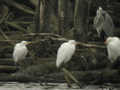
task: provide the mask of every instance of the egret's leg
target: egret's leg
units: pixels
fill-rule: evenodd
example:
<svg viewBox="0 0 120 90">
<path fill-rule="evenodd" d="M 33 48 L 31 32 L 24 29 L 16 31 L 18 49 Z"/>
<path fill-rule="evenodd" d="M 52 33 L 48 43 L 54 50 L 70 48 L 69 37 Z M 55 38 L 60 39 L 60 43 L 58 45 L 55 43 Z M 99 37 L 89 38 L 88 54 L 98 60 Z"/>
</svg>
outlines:
<svg viewBox="0 0 120 90">
<path fill-rule="evenodd" d="M 109 70 L 112 69 L 113 65 L 113 63 L 112 62 L 108 62 L 107 64 L 107 68 L 106 66 L 105 70 Z"/>
<path fill-rule="evenodd" d="M 18 66 L 17 62 L 14 62 L 14 64 L 16 67 L 17 69 L 18 67 Z"/>
<path fill-rule="evenodd" d="M 80 88 L 81 86 L 79 82 L 68 70 L 64 68 L 61 69 L 74 81 Z"/>
<path fill-rule="evenodd" d="M 63 70 L 64 74 L 64 77 L 67 83 L 68 87 L 72 87 L 71 83 L 69 79 L 69 78 Z"/>
<path fill-rule="evenodd" d="M 16 69 L 19 70 L 20 68 L 19 64 L 16 62 L 15 63 Z"/>
<path fill-rule="evenodd" d="M 100 31 L 101 30 L 97 29 L 98 36 L 100 39 Z"/>
</svg>

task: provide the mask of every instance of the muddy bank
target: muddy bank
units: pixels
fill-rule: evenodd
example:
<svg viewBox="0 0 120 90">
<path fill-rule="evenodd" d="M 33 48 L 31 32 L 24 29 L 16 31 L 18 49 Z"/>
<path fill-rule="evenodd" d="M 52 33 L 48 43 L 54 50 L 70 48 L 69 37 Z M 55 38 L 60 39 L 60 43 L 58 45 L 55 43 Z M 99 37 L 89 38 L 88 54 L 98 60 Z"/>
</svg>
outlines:
<svg viewBox="0 0 120 90">
<path fill-rule="evenodd" d="M 120 84 L 116 85 L 112 84 L 105 85 L 101 87 L 100 85 L 89 85 L 83 88 L 82 89 L 78 88 L 79 87 L 74 84 L 71 84 L 74 86 L 72 88 L 66 87 L 66 83 L 46 83 L 48 84 L 42 83 L 42 85 L 38 83 L 25 83 L 11 82 L 0 82 L 1 88 L 0 86 L 0 90 L 8 90 L 19 89 L 17 90 L 21 89 L 30 90 L 35 90 L 33 89 L 37 90 L 41 90 L 39 89 L 44 90 L 103 90 L 101 89 L 105 90 L 109 90 L 110 89 L 115 90 L 119 90 L 120 88 L 118 85 Z"/>
</svg>

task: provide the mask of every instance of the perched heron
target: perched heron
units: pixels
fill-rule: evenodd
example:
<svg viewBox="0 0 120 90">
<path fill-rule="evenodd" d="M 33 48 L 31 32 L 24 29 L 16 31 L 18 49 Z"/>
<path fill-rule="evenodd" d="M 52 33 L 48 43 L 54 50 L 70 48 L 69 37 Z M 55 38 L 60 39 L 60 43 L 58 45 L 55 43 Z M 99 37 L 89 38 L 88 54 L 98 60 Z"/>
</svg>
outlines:
<svg viewBox="0 0 120 90">
<path fill-rule="evenodd" d="M 18 64 L 16 63 L 20 60 L 21 60 L 25 59 L 28 52 L 28 50 L 26 46 L 27 45 L 31 43 L 26 41 L 21 41 L 21 42 L 16 44 L 14 48 L 13 54 L 13 58 L 16 65 Z"/>
<path fill-rule="evenodd" d="M 63 65 L 67 63 L 67 62 L 71 60 L 72 57 L 75 52 L 76 48 L 76 46 L 78 43 L 74 40 L 69 40 L 69 41 L 62 44 L 59 48 L 57 54 L 56 67 L 58 68 L 62 67 L 63 73 L 64 71 L 64 76 L 67 82 L 68 86 L 72 87 L 71 86 L 69 78 L 70 78 L 74 81 L 76 81 L 74 82 L 80 86 L 79 83 L 75 77 L 73 77 L 73 76 L 69 71 L 68 73 L 68 69 L 67 71 L 64 67 L 61 66 Z"/>
<path fill-rule="evenodd" d="M 105 42 L 105 43 L 107 46 L 108 57 L 112 64 L 120 55 L 120 47 L 119 49 L 120 45 L 120 39 L 117 37 L 108 37 Z"/>
<path fill-rule="evenodd" d="M 113 21 L 111 17 L 106 11 L 101 8 L 103 7 L 99 7 L 96 12 L 96 15 L 94 19 L 94 23 L 93 21 L 95 29 L 97 30 L 98 36 L 99 38 L 101 36 L 104 40 L 106 37 L 113 36 L 113 34 L 114 26 Z M 101 34 L 104 33 L 104 34 L 102 37 Z"/>
</svg>

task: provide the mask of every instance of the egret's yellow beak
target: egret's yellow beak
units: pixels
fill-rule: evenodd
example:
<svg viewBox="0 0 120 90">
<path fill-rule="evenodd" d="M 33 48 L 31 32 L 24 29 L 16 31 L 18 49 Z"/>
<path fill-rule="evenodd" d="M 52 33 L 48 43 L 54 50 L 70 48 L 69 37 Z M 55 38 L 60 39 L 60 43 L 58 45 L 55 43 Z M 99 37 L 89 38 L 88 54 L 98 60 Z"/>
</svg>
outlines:
<svg viewBox="0 0 120 90">
<path fill-rule="evenodd" d="M 107 44 L 105 39 L 104 44 Z"/>
<path fill-rule="evenodd" d="M 26 45 L 32 44 L 32 42 L 27 42 Z"/>
<path fill-rule="evenodd" d="M 74 44 L 78 45 L 81 43 L 77 42 Z"/>
</svg>

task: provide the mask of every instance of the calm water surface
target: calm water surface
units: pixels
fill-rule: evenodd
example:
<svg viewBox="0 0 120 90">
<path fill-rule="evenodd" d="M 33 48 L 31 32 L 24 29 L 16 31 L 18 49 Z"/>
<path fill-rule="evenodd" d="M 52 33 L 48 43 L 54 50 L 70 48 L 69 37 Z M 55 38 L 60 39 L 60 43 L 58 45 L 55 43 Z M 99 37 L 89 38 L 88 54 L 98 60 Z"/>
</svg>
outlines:
<svg viewBox="0 0 120 90">
<path fill-rule="evenodd" d="M 41 84 L 37 83 L 25 83 L 11 82 L 0 82 L 0 90 L 115 90 L 120 90 L 120 87 L 117 87 L 113 86 L 112 89 L 109 88 L 112 86 L 106 86 L 102 88 L 99 86 L 91 85 L 87 86 L 82 89 L 80 89 L 75 85 L 73 85 L 73 88 L 68 88 L 66 84 L 67 83 L 52 83 L 44 84 L 46 83 Z"/>
</svg>

